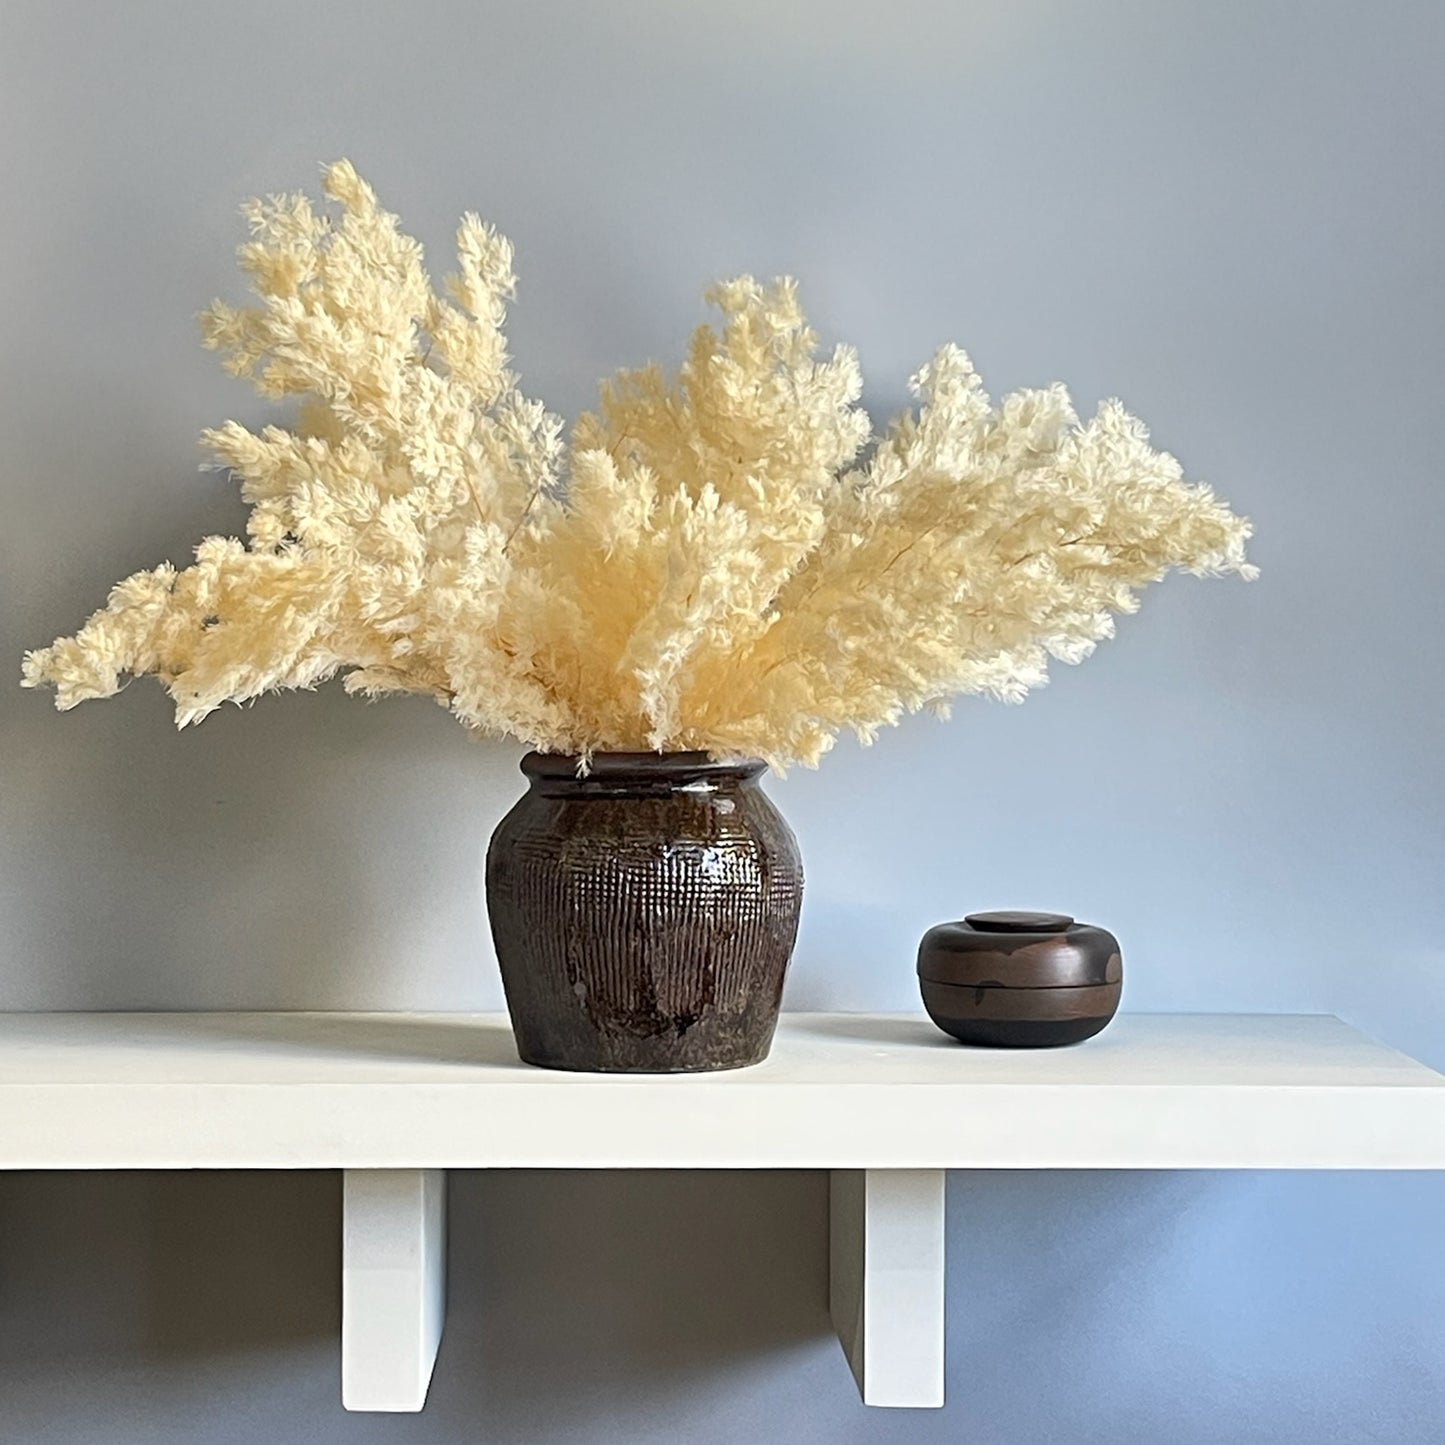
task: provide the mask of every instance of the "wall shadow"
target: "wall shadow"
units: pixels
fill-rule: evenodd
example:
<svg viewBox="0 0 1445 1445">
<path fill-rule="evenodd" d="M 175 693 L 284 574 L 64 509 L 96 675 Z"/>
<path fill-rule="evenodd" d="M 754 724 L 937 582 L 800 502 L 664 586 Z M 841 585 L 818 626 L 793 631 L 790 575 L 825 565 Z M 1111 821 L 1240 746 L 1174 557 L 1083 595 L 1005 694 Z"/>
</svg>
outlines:
<svg viewBox="0 0 1445 1445">
<path fill-rule="evenodd" d="M 134 1171 L 90 1172 L 13 1172 L 0 1178 L 0 1379 L 53 1374 L 79 1363 L 142 1365 L 160 1370 L 195 1357 L 275 1351 L 335 1338 L 339 1319 L 340 1196 L 337 1175 L 326 1171 Z"/>
<path fill-rule="evenodd" d="M 483 1418 L 488 1439 L 589 1439 L 588 1426 L 625 1399 L 664 1410 L 740 1369 L 806 1348 L 832 1334 L 827 1309 L 827 1180 L 817 1171 L 591 1171 L 511 1170 L 454 1172 L 451 1197 L 450 1316 L 428 1408 L 438 1439 L 462 1439 Z"/>
<path fill-rule="evenodd" d="M 482 1420 L 490 1440 L 585 1439 L 599 1412 L 646 1403 L 688 1411 L 692 1397 L 753 1362 L 757 1368 L 830 1338 L 827 1304 L 826 1175 L 806 1171 L 453 1171 L 451 1174 L 448 1320 L 427 1409 L 420 1419 L 343 1414 L 339 1402 L 340 1191 L 337 1171 L 16 1172 L 0 1178 L 0 1413 L 77 1370 L 118 1372 L 171 1396 L 192 1381 L 225 1381 L 252 1356 L 289 1357 L 315 1386 L 290 1406 L 325 1410 L 327 1439 L 471 1439 Z M 834 1374 L 847 1376 L 839 1353 Z"/>
</svg>

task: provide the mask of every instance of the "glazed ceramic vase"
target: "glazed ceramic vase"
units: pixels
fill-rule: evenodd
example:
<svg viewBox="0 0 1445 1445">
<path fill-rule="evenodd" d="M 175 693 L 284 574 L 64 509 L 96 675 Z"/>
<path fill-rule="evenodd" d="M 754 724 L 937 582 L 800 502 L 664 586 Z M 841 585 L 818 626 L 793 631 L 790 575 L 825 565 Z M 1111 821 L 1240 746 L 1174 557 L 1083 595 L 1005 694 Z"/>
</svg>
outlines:
<svg viewBox="0 0 1445 1445">
<path fill-rule="evenodd" d="M 757 1063 L 769 1052 L 798 923 L 804 878 L 796 842 L 787 824 L 758 784 L 765 765 L 758 761 L 718 763 L 699 753 L 594 755 L 583 777 L 575 757 L 530 753 L 520 764 L 531 785 L 492 835 L 486 873 L 488 911 L 518 1051 L 525 1062 L 563 1070 L 654 1073 L 729 1069 Z"/>
</svg>

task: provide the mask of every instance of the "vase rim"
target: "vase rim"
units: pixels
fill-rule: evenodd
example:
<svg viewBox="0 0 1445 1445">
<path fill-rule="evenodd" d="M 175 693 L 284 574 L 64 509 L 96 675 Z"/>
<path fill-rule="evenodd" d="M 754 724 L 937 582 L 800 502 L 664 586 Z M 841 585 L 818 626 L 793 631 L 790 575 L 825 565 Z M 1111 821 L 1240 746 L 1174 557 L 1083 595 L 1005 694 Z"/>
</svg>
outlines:
<svg viewBox="0 0 1445 1445">
<path fill-rule="evenodd" d="M 520 762 L 521 771 L 528 777 L 556 782 L 569 781 L 585 786 L 589 782 L 618 782 L 636 780 L 682 784 L 691 781 L 722 779 L 750 780 L 760 775 L 767 765 L 758 758 L 714 759 L 704 751 L 652 752 L 598 752 L 591 754 L 586 774 L 579 774 L 580 755 L 531 751 Z"/>
</svg>

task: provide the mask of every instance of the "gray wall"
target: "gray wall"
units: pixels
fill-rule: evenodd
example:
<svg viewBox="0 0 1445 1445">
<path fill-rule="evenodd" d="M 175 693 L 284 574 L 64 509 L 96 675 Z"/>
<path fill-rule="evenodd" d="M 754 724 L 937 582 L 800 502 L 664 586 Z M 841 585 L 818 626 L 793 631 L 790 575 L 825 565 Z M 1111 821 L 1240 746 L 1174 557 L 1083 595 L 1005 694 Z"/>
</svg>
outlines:
<svg viewBox="0 0 1445 1445">
<path fill-rule="evenodd" d="M 1440 481 L 1445 13 L 1437 5 L 1048 3 L 412 4 L 0 3 L 0 418 L 0 659 L 73 628 L 114 579 L 242 522 L 240 502 L 196 467 L 201 426 L 265 411 L 197 346 L 192 314 L 218 292 L 236 297 L 237 202 L 259 190 L 314 186 L 318 161 L 348 153 L 441 261 L 457 214 L 476 206 L 513 235 L 523 280 L 512 345 L 529 387 L 569 414 L 587 403 L 598 374 L 652 356 L 675 362 L 714 275 L 795 272 L 824 336 L 860 345 L 875 416 L 901 404 L 905 377 L 944 338 L 966 344 L 995 388 L 1066 378 L 1083 406 L 1115 391 L 1152 422 L 1157 438 L 1258 522 L 1259 584 L 1168 582 L 1096 657 L 1017 710 L 971 703 L 947 726 L 922 719 L 773 786 L 805 845 L 811 886 L 789 1007 L 911 1008 L 911 950 L 925 925 L 976 906 L 1039 905 L 1108 923 L 1125 941 L 1131 1008 L 1332 1010 L 1445 1066 L 1442 491 Z M 0 1182 L 0 1434 L 32 1442 L 705 1441 L 1436 1442 L 1445 1434 L 1445 1272 L 1438 1177 L 955 1175 L 951 1181 L 949 1406 L 941 1414 L 864 1412 L 824 1320 L 823 1192 L 817 1176 L 457 1176 L 450 1322 L 427 1413 L 418 1419 L 346 1417 L 337 1406 L 337 1190 L 334 1176 L 29 1176 Z M 478 865 L 489 829 L 518 790 L 517 747 L 476 743 L 424 701 L 361 705 L 332 690 L 227 711 L 181 737 L 148 683 L 58 719 L 43 698 L 0 686 L 0 1007 L 488 1008 L 501 1002 L 481 906 Z"/>
</svg>

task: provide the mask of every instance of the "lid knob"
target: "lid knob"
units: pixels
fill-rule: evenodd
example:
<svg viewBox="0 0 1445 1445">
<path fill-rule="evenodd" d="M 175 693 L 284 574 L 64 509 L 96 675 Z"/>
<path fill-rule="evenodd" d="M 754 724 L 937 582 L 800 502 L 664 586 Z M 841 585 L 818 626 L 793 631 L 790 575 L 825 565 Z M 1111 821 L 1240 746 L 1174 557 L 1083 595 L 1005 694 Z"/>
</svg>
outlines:
<svg viewBox="0 0 1445 1445">
<path fill-rule="evenodd" d="M 1006 910 L 973 913 L 966 916 L 965 922 L 977 930 L 987 932 L 1062 932 L 1074 924 L 1072 916 L 1056 913 Z"/>
</svg>

